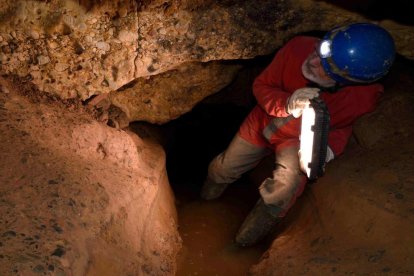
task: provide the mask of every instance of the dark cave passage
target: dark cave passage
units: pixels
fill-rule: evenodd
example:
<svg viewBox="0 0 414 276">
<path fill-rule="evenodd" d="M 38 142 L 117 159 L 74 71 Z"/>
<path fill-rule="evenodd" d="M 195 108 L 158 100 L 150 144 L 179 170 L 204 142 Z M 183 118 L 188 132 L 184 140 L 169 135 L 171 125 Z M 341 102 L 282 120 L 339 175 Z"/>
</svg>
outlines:
<svg viewBox="0 0 414 276">
<path fill-rule="evenodd" d="M 152 133 L 157 132 L 161 133 L 160 143 L 164 146 L 167 157 L 167 168 L 169 180 L 175 195 L 177 208 L 180 234 L 183 241 L 183 248 L 179 257 L 177 275 L 245 275 L 251 266 L 257 263 L 268 246 L 269 241 L 265 241 L 253 247 L 247 248 L 241 248 L 236 246 L 233 241 L 239 227 L 259 197 L 259 193 L 255 184 L 250 181 L 248 173 L 229 187 L 219 199 L 208 201 L 203 200 L 199 194 L 206 175 L 209 162 L 218 154 L 226 148 L 237 131 L 240 125 L 251 108 L 228 103 L 219 104 L 213 103 L 200 103 L 190 112 L 162 126 L 147 125 L 140 123 L 135 123 L 130 126 L 135 130 L 143 135 L 143 128 L 150 128 Z"/>
<path fill-rule="evenodd" d="M 251 265 L 256 264 L 266 248 L 262 244 L 252 248 L 237 248 L 233 242 L 234 236 L 247 214 L 259 197 L 258 189 L 248 181 L 248 177 L 244 177 L 229 187 L 221 198 L 211 201 L 206 201 L 200 198 L 199 193 L 204 179 L 207 173 L 208 164 L 212 158 L 226 148 L 228 144 L 237 131 L 240 124 L 249 110 L 244 108 L 228 104 L 200 104 L 191 112 L 174 122 L 176 130 L 167 151 L 167 170 L 169 174 L 169 179 L 176 196 L 179 219 L 179 229 L 183 242 L 183 248 L 180 260 L 177 275 L 241 275 L 246 274 Z"/>
<path fill-rule="evenodd" d="M 210 201 L 203 200 L 200 196 L 201 187 L 206 176 L 209 163 L 216 155 L 225 150 L 237 132 L 241 124 L 255 103 L 251 90 L 253 80 L 271 60 L 274 55 L 269 55 L 250 60 L 240 61 L 245 68 L 239 73 L 234 82 L 220 92 L 209 97 L 194 107 L 192 111 L 169 123 L 162 126 L 166 139 L 164 145 L 167 157 L 167 170 L 170 183 L 175 194 L 179 225 L 179 231 L 183 241 L 183 248 L 179 257 L 177 275 L 243 275 L 247 273 L 251 266 L 257 263 L 268 246 L 268 240 L 253 247 L 247 248 L 237 247 L 234 242 L 235 235 L 247 215 L 260 196 L 257 187 L 249 178 L 250 172 L 246 173 L 243 177 L 228 187 L 222 196 L 218 199 Z"/>
</svg>

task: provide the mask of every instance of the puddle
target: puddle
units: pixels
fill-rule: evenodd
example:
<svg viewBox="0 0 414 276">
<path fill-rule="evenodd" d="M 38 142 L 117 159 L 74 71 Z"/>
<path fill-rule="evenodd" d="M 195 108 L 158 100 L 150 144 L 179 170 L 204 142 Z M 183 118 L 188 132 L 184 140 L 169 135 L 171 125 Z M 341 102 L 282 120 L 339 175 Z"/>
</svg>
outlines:
<svg viewBox="0 0 414 276">
<path fill-rule="evenodd" d="M 245 248 L 238 247 L 233 241 L 238 230 L 245 217 L 251 209 L 259 196 L 258 191 L 246 184 L 233 183 L 219 200 L 205 201 L 199 198 L 194 189 L 178 195 L 179 203 L 177 207 L 178 213 L 180 234 L 183 240 L 183 246 L 178 263 L 178 270 L 177 275 L 246 275 L 250 267 L 258 262 L 260 258 L 266 249 L 266 245 L 263 243 L 253 247 Z"/>
</svg>

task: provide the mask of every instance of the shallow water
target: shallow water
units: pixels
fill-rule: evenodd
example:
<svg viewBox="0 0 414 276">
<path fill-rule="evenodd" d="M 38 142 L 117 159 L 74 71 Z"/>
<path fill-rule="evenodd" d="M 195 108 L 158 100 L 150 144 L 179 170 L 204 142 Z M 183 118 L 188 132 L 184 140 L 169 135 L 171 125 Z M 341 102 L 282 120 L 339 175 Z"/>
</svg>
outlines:
<svg viewBox="0 0 414 276">
<path fill-rule="evenodd" d="M 260 257 L 264 253 L 266 245 L 263 243 L 253 247 L 245 248 L 238 247 L 233 241 L 239 227 L 259 196 L 257 190 L 246 184 L 241 184 L 235 183 L 227 189 L 223 196 L 219 199 L 211 201 L 205 201 L 200 198 L 194 189 L 185 191 L 185 187 L 180 189 L 182 191 L 177 193 L 178 205 L 179 230 L 183 241 L 183 246 L 178 263 L 178 270 L 177 275 L 246 275 L 250 267 L 259 261 Z"/>
</svg>

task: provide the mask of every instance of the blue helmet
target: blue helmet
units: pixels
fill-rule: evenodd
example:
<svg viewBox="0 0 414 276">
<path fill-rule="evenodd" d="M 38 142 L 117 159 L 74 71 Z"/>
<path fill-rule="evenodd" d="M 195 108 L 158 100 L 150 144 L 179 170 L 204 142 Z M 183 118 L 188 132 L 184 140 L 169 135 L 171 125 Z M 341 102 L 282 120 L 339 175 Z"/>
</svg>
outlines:
<svg viewBox="0 0 414 276">
<path fill-rule="evenodd" d="M 395 58 L 395 47 L 393 39 L 389 33 L 384 29 L 377 25 L 369 23 L 356 23 L 333 29 L 328 32 L 324 37 L 318 47 L 318 53 L 321 59 L 322 66 L 328 75 L 337 82 L 345 84 L 360 83 L 369 83 L 377 80 L 384 76 L 389 70 Z"/>
</svg>

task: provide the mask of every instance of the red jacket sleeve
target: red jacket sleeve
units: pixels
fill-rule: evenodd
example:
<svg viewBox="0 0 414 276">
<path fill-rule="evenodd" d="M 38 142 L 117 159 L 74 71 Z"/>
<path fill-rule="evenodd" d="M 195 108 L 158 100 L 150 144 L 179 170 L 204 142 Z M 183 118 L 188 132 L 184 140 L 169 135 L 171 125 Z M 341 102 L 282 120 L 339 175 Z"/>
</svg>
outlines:
<svg viewBox="0 0 414 276">
<path fill-rule="evenodd" d="M 282 78 L 283 72 L 286 62 L 286 58 L 284 58 L 288 50 L 287 45 L 280 50 L 278 52 L 275 57 L 271 63 L 255 80 L 253 84 L 253 93 L 257 101 L 259 106 L 268 114 L 275 117 L 287 117 L 289 114 L 286 113 L 286 102 L 290 95 L 291 94 L 281 89 L 282 85 Z"/>
<path fill-rule="evenodd" d="M 336 156 L 342 154 L 352 133 L 352 126 L 357 119 L 366 114 L 374 111 L 377 105 L 379 99 L 383 92 L 383 85 L 376 83 L 367 86 L 347 87 L 346 96 L 342 101 L 344 111 L 339 112 L 336 114 L 332 114 L 331 119 L 335 121 L 335 126 L 330 131 L 328 141 L 330 147 Z"/>
<path fill-rule="evenodd" d="M 328 140 L 329 142 L 329 146 L 333 152 L 335 156 L 335 157 L 341 154 L 344 150 L 352 133 L 352 126 L 349 126 L 344 128 L 332 130 L 329 132 L 329 136 Z"/>
</svg>

